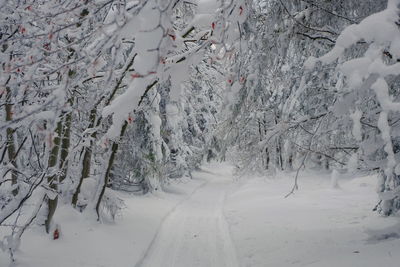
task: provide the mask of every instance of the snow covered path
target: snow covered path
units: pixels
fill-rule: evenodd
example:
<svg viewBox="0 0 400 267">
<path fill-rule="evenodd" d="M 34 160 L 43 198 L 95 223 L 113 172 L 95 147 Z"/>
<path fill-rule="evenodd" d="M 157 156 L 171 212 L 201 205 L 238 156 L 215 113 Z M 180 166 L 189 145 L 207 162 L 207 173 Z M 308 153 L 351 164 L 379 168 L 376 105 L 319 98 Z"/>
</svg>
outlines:
<svg viewBox="0 0 400 267">
<path fill-rule="evenodd" d="M 283 173 L 274 178 L 264 178 L 249 177 L 234 182 L 231 165 L 225 164 L 212 164 L 204 167 L 202 173 L 205 183 L 192 193 L 186 200 L 181 202 L 165 219 L 149 248 L 135 267 L 270 267 L 310 266 L 319 267 L 352 267 L 356 266 L 373 267 L 383 264 L 387 267 L 398 267 L 400 244 L 400 229 L 397 218 L 384 218 L 371 211 L 377 200 L 375 191 L 376 177 L 372 176 L 360 177 L 343 177 L 339 180 L 340 188 L 332 188 L 329 174 L 305 172 L 301 174 L 300 190 L 288 198 L 284 197 L 293 184 L 293 174 Z"/>
<path fill-rule="evenodd" d="M 229 267 L 298 267 L 302 266 L 317 267 L 374 267 L 378 266 L 398 267 L 400 260 L 400 226 L 398 217 L 384 218 L 371 211 L 377 200 L 375 191 L 376 177 L 342 177 L 339 181 L 340 188 L 331 188 L 329 174 L 321 174 L 302 172 L 299 182 L 300 190 L 288 198 L 284 197 L 293 184 L 293 174 L 283 173 L 274 178 L 258 177 L 249 177 L 234 181 L 231 165 L 216 163 L 203 166 L 201 171 L 193 173 L 193 179 L 182 179 L 166 187 L 164 192 L 157 192 L 143 196 L 135 196 L 123 193 L 118 193 L 127 206 L 116 222 L 100 224 L 90 217 L 86 217 L 72 209 L 69 205 L 60 206 L 56 219 L 63 222 L 61 239 L 55 241 L 43 233 L 43 227 L 38 225 L 29 230 L 23 238 L 21 248 L 17 255 L 17 267 Z M 0 252 L 0 267 L 8 266 L 7 254 Z"/>
<path fill-rule="evenodd" d="M 212 169 L 213 173 L 208 173 L 209 180 L 192 194 L 190 198 L 180 204 L 175 209 L 165 220 L 154 241 L 149 248 L 144 257 L 136 266 L 139 267 L 185 267 L 189 266 L 208 267 L 238 267 L 235 249 L 232 243 L 227 224 L 223 215 L 223 207 L 226 193 L 231 184 L 232 178 L 229 172 L 218 171 L 218 169 Z"/>
</svg>

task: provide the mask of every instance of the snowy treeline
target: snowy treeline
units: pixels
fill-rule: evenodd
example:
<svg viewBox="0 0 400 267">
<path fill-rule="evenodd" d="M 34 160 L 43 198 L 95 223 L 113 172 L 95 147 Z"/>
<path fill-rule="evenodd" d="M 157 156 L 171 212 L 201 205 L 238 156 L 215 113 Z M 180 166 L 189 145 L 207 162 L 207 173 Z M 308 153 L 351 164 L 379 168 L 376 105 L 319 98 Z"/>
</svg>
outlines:
<svg viewBox="0 0 400 267">
<path fill-rule="evenodd" d="M 345 169 L 381 172 L 380 202 L 376 208 L 387 216 L 399 209 L 400 141 L 399 75 L 400 69 L 399 0 L 335 1 L 293 0 L 214 0 L 106 0 L 24 1 L 0 0 L 0 222 L 9 232 L 0 245 L 12 258 L 22 234 L 32 223 L 43 225 L 48 234 L 58 229 L 53 217 L 61 203 L 86 213 L 93 213 L 97 220 L 113 218 L 122 206 L 112 190 L 146 193 L 162 189 L 169 180 L 187 176 L 205 159 L 229 157 L 235 161 L 241 171 L 259 171 L 266 172 L 306 168 Z"/>
<path fill-rule="evenodd" d="M 237 103 L 229 120 L 230 127 L 225 136 L 225 147 L 231 147 L 231 157 L 235 159 L 242 172 L 250 171 L 269 172 L 299 170 L 303 168 L 356 170 L 381 172 L 381 179 L 379 189 L 381 200 L 375 208 L 384 214 L 388 215 L 399 209 L 400 142 L 399 135 L 400 126 L 399 91 L 400 74 L 398 65 L 400 48 L 399 29 L 399 1 L 288 1 L 258 1 L 246 23 L 249 54 L 241 57 L 246 84 L 237 97 Z"/>
</svg>

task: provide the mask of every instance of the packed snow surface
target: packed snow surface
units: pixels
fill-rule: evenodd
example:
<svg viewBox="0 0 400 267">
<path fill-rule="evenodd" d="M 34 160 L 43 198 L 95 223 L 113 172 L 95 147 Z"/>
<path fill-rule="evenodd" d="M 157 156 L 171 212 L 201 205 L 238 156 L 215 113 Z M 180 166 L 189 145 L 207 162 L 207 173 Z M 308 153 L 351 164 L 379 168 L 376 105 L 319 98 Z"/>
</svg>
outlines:
<svg viewBox="0 0 400 267">
<path fill-rule="evenodd" d="M 165 266 L 166 267 L 207 266 L 238 267 L 236 253 L 230 237 L 227 224 L 223 215 L 223 210 L 224 200 L 231 181 L 229 172 L 225 173 L 220 170 L 209 173 L 211 179 L 196 190 L 187 201 L 185 201 L 174 210 L 167 218 L 164 222 L 155 240 L 144 257 L 136 266 L 151 267 Z"/>
<path fill-rule="evenodd" d="M 397 267 L 400 260 L 400 229 L 398 217 L 384 218 L 371 211 L 378 199 L 375 192 L 376 176 L 353 177 L 335 173 L 336 186 L 332 186 L 332 178 L 330 174 L 303 172 L 299 180 L 300 188 L 294 195 L 284 198 L 292 186 L 293 175 L 289 173 L 278 174 L 274 178 L 258 177 L 233 178 L 231 165 L 214 163 L 205 166 L 190 179 L 167 186 L 165 191 L 141 196 L 119 194 L 126 204 L 123 214 L 113 223 L 98 223 L 89 217 L 85 218 L 67 206 L 58 210 L 57 219 L 63 223 L 61 238 L 56 241 L 43 234 L 43 227 L 35 227 L 27 232 L 23 238 L 21 248 L 16 257 L 18 267 L 93 267 L 135 267 L 202 266 L 206 267 L 267 266 L 275 267 L 284 266 L 374 266 Z M 0 266 L 8 266 L 8 256 L 0 253 Z"/>
</svg>

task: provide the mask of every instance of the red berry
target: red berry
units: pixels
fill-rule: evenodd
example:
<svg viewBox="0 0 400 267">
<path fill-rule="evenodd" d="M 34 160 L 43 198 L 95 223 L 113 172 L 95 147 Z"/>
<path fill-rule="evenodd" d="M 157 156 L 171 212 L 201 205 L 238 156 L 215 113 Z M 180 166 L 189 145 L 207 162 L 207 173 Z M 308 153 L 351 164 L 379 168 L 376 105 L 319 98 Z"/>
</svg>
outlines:
<svg viewBox="0 0 400 267">
<path fill-rule="evenodd" d="M 59 238 L 59 233 L 58 229 L 55 229 L 54 233 L 53 234 L 53 239 L 56 240 Z"/>
<path fill-rule="evenodd" d="M 176 36 L 172 34 L 169 34 L 170 37 L 175 41 L 176 40 Z"/>
<path fill-rule="evenodd" d="M 137 73 L 133 73 L 132 75 L 131 73 L 131 76 L 134 80 L 134 78 L 138 78 L 143 77 L 141 75 Z"/>
</svg>

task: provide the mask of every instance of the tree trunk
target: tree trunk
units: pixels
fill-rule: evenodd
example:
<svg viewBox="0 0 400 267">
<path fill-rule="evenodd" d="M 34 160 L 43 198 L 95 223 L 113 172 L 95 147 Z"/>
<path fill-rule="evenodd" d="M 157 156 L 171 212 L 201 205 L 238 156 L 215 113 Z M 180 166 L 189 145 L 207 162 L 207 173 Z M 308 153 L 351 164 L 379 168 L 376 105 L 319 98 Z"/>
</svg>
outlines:
<svg viewBox="0 0 400 267">
<path fill-rule="evenodd" d="M 132 56 L 118 80 L 110 95 L 105 99 L 105 96 L 101 97 L 98 101 L 94 106 L 90 113 L 90 121 L 88 129 L 93 128 L 95 125 L 99 126 L 101 122 L 101 116 L 97 121 L 96 125 L 97 112 L 98 105 L 105 100 L 105 106 L 108 106 L 120 87 L 124 78 L 132 66 L 137 55 L 135 52 Z M 81 187 L 84 179 L 89 177 L 90 173 L 91 165 L 92 151 L 93 143 L 91 140 L 90 147 L 85 147 L 84 158 L 83 157 L 81 176 L 72 198 L 72 206 L 76 207 Z M 95 139 L 97 133 L 93 133 L 91 137 Z"/>
<path fill-rule="evenodd" d="M 290 151 L 288 158 L 286 169 L 288 169 L 290 171 L 294 170 L 293 169 L 293 153 Z"/>
<path fill-rule="evenodd" d="M 54 137 L 52 150 L 51 150 L 48 162 L 48 167 L 50 170 L 56 166 L 57 165 L 61 139 L 62 129 L 63 124 L 62 123 L 62 119 L 60 118 L 55 131 L 56 136 Z M 57 207 L 58 200 L 58 196 L 55 196 L 54 199 L 48 198 L 50 197 L 47 198 L 48 210 L 47 219 L 46 217 L 45 224 L 46 232 L 49 233 L 50 228 L 52 219 L 54 214 Z M 47 179 L 49 187 L 55 191 L 57 191 L 58 187 L 57 174 L 56 174 L 49 176 Z"/>
<path fill-rule="evenodd" d="M 16 170 L 17 166 L 15 156 L 16 151 L 15 148 L 14 135 L 14 131 L 11 127 L 6 129 L 7 142 L 7 146 L 8 158 L 10 162 Z M 5 106 L 6 116 L 6 121 L 12 121 L 12 114 L 13 116 L 12 108 L 12 104 L 10 103 L 11 99 L 11 92 L 9 87 L 6 87 L 6 102 Z M 12 185 L 18 184 L 17 183 L 18 175 L 16 171 L 12 169 L 11 176 L 11 181 Z M 12 192 L 15 197 L 18 193 L 18 188 L 15 188 Z"/>
<path fill-rule="evenodd" d="M 96 211 L 98 222 L 100 219 L 100 204 L 105 192 L 105 190 L 107 186 L 111 170 L 114 163 L 115 157 L 118 150 L 119 146 L 118 142 L 113 142 L 111 153 L 108 163 L 106 171 L 104 177 L 102 188 L 97 200 L 96 205 Z M 124 135 L 126 131 L 128 124 L 126 121 L 125 122 L 121 129 L 120 137 L 121 139 Z"/>
<path fill-rule="evenodd" d="M 276 151 L 277 155 L 275 156 L 277 156 L 276 160 L 277 166 L 282 172 L 283 168 L 283 162 L 282 153 L 281 144 L 279 140 L 279 137 L 276 141 Z"/>
<path fill-rule="evenodd" d="M 84 158 L 83 156 L 81 175 L 79 181 L 72 198 L 72 204 L 75 208 L 76 207 L 81 187 L 84 179 L 88 178 L 90 174 L 91 164 L 92 151 L 92 147 L 93 145 L 91 140 L 90 147 L 85 147 L 84 150 Z M 91 110 L 90 119 L 90 123 L 88 127 L 89 129 L 94 127 L 96 118 L 96 114 L 97 112 L 96 110 L 97 106 Z M 96 136 L 92 133 L 92 137 Z"/>
<path fill-rule="evenodd" d="M 66 115 L 65 122 L 63 129 L 62 128 L 63 131 L 61 143 L 61 151 L 60 156 L 59 169 L 63 171 L 59 178 L 59 181 L 62 182 L 65 178 L 67 174 L 67 165 L 66 167 L 67 162 L 67 158 L 69 154 L 70 140 L 71 123 L 72 119 L 72 114 L 71 112 Z"/>
<path fill-rule="evenodd" d="M 324 162 L 324 164 L 325 170 L 329 170 L 330 168 L 329 160 L 326 156 Z"/>
</svg>

